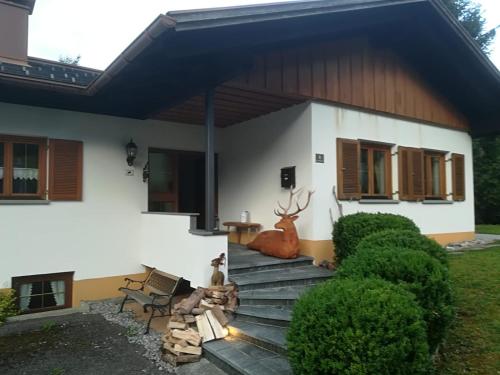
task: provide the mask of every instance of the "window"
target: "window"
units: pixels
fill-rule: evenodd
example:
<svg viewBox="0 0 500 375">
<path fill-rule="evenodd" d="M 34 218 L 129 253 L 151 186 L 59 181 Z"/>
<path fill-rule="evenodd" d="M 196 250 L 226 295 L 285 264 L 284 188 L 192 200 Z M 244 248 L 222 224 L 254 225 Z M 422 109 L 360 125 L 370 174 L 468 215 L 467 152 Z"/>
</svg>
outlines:
<svg viewBox="0 0 500 375">
<path fill-rule="evenodd" d="M 445 156 L 443 153 L 433 152 L 424 152 L 425 168 L 425 199 L 446 199 L 446 186 L 445 163 Z"/>
<path fill-rule="evenodd" d="M 339 199 L 357 199 L 364 198 L 392 199 L 392 182 L 391 159 L 390 146 L 384 145 L 365 143 L 355 140 L 341 139 L 337 139 L 337 175 L 338 181 Z"/>
<path fill-rule="evenodd" d="M 48 196 L 50 200 L 78 201 L 82 199 L 83 149 L 83 143 L 78 141 L 38 138 L 10 136 L 0 136 L 0 199 L 45 199 L 47 192 L 47 161 L 49 161 L 48 178 L 49 185 Z M 47 146 L 50 148 L 49 157 L 47 158 Z"/>
<path fill-rule="evenodd" d="M 391 167 L 391 161 L 390 148 L 386 146 L 377 146 L 365 144 L 361 144 L 360 180 L 361 186 L 361 196 L 368 198 L 392 198 Z"/>
<path fill-rule="evenodd" d="M 18 199 L 27 198 L 31 199 L 36 198 L 42 198 L 45 192 L 46 182 L 46 139 L 40 138 L 14 137 L 0 136 L 0 198 Z"/>
<path fill-rule="evenodd" d="M 73 272 L 57 273 L 53 274 L 16 277 L 12 278 L 12 285 L 16 292 L 18 307 L 22 313 L 28 313 L 58 309 L 71 307 L 72 294 Z"/>
</svg>

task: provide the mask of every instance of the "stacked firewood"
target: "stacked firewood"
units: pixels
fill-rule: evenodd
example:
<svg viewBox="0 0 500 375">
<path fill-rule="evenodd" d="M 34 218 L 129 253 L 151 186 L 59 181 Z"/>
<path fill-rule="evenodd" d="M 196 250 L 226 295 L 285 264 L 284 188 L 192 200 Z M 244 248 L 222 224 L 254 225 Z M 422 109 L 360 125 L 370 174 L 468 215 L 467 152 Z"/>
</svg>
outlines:
<svg viewBox="0 0 500 375">
<path fill-rule="evenodd" d="M 201 358 L 202 350 L 200 343 L 222 338 L 228 335 L 227 325 L 231 316 L 237 306 L 237 291 L 234 284 L 229 284 L 222 286 L 214 286 L 207 288 L 198 288 L 187 298 L 182 300 L 174 306 L 173 313 L 169 321 L 166 334 L 162 337 L 164 358 L 168 362 L 175 366 L 182 363 L 195 362 Z"/>
</svg>

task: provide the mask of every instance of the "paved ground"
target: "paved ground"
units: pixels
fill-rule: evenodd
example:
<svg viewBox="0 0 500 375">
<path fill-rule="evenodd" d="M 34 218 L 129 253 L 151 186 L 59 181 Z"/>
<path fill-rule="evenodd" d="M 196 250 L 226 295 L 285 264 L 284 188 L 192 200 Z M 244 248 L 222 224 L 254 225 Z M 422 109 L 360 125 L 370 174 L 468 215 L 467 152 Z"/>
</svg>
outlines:
<svg viewBox="0 0 500 375">
<path fill-rule="evenodd" d="M 169 374 L 166 370 L 158 369 L 155 364 L 143 356 L 144 348 L 139 345 L 129 343 L 127 337 L 127 329 L 106 321 L 102 316 L 95 314 L 75 314 L 69 316 L 46 318 L 28 321 L 10 323 L 0 328 L 0 374 L 7 375 L 39 374 L 44 375 L 91 375 L 108 374 L 112 375 L 161 374 Z"/>
<path fill-rule="evenodd" d="M 476 239 L 479 239 L 485 241 L 491 242 L 496 241 L 500 241 L 500 235 L 486 234 L 481 234 L 477 233 L 476 235 Z"/>
</svg>

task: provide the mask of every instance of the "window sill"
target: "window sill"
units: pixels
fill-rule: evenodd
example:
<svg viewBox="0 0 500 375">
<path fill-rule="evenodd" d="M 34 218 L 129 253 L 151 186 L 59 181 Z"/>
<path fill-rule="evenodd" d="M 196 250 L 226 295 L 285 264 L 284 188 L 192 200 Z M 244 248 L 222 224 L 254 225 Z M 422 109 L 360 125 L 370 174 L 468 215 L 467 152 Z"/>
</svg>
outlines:
<svg viewBox="0 0 500 375">
<path fill-rule="evenodd" d="M 423 199 L 422 204 L 441 204 L 453 204 L 453 201 L 445 200 L 424 200 Z"/>
<path fill-rule="evenodd" d="M 0 200 L 0 205 L 47 205 L 51 203 L 51 201 L 47 200 L 37 200 L 33 199 L 35 200 Z"/>
<path fill-rule="evenodd" d="M 401 202 L 397 200 L 381 199 L 362 199 L 358 201 L 361 204 L 398 204 Z"/>
</svg>

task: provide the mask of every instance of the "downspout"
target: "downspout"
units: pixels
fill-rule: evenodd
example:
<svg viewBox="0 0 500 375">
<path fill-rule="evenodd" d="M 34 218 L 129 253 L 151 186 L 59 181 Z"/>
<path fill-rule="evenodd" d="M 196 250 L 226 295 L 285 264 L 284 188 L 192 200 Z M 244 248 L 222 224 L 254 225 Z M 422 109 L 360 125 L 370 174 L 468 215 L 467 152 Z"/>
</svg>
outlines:
<svg viewBox="0 0 500 375">
<path fill-rule="evenodd" d="M 87 87 L 86 92 L 87 95 L 93 95 L 103 87 L 122 71 L 125 67 L 133 62 L 135 58 L 139 55 L 158 38 L 163 35 L 166 31 L 175 29 L 176 23 L 175 19 L 166 15 L 160 15 L 120 54 L 100 76 Z"/>
</svg>

